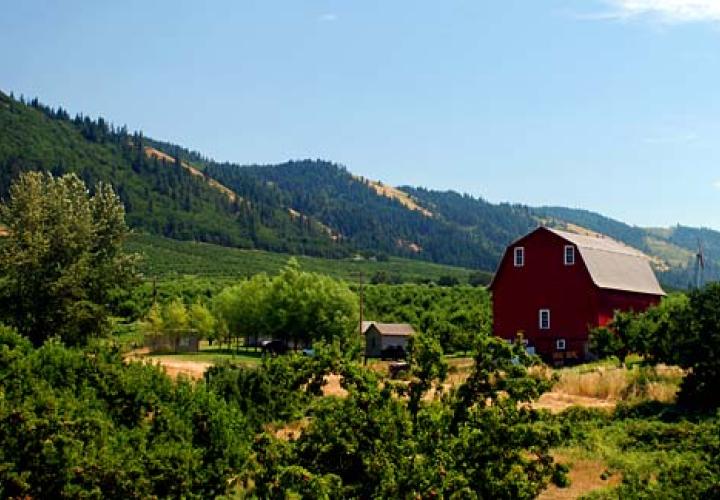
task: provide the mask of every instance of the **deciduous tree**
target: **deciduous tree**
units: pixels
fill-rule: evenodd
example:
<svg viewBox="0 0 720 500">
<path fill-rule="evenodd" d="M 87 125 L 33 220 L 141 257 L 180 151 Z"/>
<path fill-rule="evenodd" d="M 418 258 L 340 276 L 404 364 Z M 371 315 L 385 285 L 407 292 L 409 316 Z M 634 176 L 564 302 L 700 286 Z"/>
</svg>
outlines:
<svg viewBox="0 0 720 500">
<path fill-rule="evenodd" d="M 123 205 L 108 184 L 98 183 L 90 194 L 82 181 L 72 173 L 58 178 L 46 173 L 30 172 L 22 175 L 12 185 L 7 203 L 0 208 L 0 216 L 8 227 L 10 237 L 0 252 L 0 269 L 2 276 L 0 291 L 0 308 L 4 320 L 38 345 L 51 336 L 58 336 L 68 344 L 84 344 L 88 338 L 100 336 L 108 330 L 111 298 L 133 283 L 135 257 L 122 252 L 122 244 L 128 234 Z"/>
</svg>

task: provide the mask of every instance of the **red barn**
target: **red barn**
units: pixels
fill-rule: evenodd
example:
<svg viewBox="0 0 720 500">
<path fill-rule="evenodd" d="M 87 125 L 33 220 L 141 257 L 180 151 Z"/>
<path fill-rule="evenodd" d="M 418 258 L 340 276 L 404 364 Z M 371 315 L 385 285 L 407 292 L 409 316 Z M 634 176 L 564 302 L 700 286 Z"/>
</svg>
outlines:
<svg viewBox="0 0 720 500">
<path fill-rule="evenodd" d="M 518 332 L 522 332 L 529 346 L 545 359 L 560 363 L 572 360 L 585 360 L 588 354 L 588 335 L 591 328 L 607 324 L 612 318 L 615 310 L 629 310 L 642 311 L 659 302 L 664 294 L 645 254 L 608 237 L 576 234 L 544 227 L 540 227 L 511 244 L 506 250 L 490 286 L 493 296 L 494 334 L 506 339 L 514 339 Z"/>
</svg>

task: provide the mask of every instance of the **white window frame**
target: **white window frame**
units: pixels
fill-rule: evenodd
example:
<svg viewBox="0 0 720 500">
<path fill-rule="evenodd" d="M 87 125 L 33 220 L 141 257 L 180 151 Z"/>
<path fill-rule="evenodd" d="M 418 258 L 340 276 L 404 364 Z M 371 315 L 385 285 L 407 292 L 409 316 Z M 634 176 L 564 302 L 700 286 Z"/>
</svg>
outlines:
<svg viewBox="0 0 720 500">
<path fill-rule="evenodd" d="M 551 318 L 550 309 L 540 309 L 538 315 L 538 325 L 540 330 L 550 330 L 551 322 Z M 543 319 L 543 315 L 546 314 L 547 316 L 546 327 Z"/>
<path fill-rule="evenodd" d="M 513 257 L 514 267 L 524 267 L 525 261 L 525 248 L 521 246 L 517 246 L 519 247 L 514 247 L 513 252 Z"/>
<path fill-rule="evenodd" d="M 566 340 L 564 339 L 556 339 L 556 350 L 559 351 L 565 351 L 566 349 Z"/>
<path fill-rule="evenodd" d="M 564 265 L 569 266 L 571 266 L 575 264 L 576 258 L 575 251 L 575 247 L 572 245 L 565 245 L 563 255 Z M 572 257 L 571 259 L 567 259 L 570 254 Z M 570 253 L 567 252 L 570 251 Z"/>
</svg>

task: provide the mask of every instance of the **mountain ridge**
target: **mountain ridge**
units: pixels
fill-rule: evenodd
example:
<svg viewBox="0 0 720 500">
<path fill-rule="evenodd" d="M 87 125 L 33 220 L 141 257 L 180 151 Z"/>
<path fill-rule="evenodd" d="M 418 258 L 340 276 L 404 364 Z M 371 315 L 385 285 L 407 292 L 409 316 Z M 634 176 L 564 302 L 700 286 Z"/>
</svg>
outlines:
<svg viewBox="0 0 720 500">
<path fill-rule="evenodd" d="M 493 271 L 507 243 L 541 224 L 572 230 L 600 232 L 639 249 L 651 256 L 662 281 L 682 288 L 693 281 L 694 261 L 698 239 L 704 243 L 707 264 L 704 275 L 711 280 L 719 278 L 720 231 L 682 226 L 666 228 L 641 228 L 590 211 L 556 206 L 536 207 L 507 203 L 494 204 L 468 194 L 409 186 L 392 187 L 353 173 L 341 165 L 321 160 L 296 160 L 274 165 L 245 165 L 214 161 L 193 150 L 114 127 L 102 118 L 93 120 L 78 114 L 74 119 L 62 108 L 52 109 L 35 99 L 27 103 L 0 94 L 0 193 L 6 193 L 11 179 L 24 170 L 46 169 L 56 174 L 74 171 L 91 185 L 98 180 L 112 182 L 126 206 L 130 225 L 143 231 L 180 240 L 195 240 L 235 247 L 330 257 L 347 257 L 357 253 L 378 257 L 390 255 L 489 271 Z"/>
</svg>

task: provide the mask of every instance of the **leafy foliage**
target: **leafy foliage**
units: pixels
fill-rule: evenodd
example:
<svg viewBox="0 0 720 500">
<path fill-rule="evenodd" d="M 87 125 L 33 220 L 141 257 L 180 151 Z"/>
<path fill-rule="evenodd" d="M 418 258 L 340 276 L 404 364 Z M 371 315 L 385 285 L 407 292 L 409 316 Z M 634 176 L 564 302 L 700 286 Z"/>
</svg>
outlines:
<svg viewBox="0 0 720 500">
<path fill-rule="evenodd" d="M 317 224 L 294 220 L 285 207 L 261 184 L 256 185 L 257 194 L 248 193 L 240 199 L 214 187 L 203 174 L 197 175 L 180 163 L 185 155 L 176 147 L 171 148 L 164 157 L 149 152 L 150 143 L 139 133 L 128 133 L 127 127 L 116 127 L 102 118 L 94 120 L 81 115 L 71 118 L 65 110 L 50 108 L 33 99 L 27 105 L 4 96 L 0 109 L 0 196 L 7 194 L 11 183 L 21 173 L 29 171 L 49 171 L 58 176 L 70 172 L 75 173 L 90 186 L 100 181 L 113 185 L 127 212 L 129 226 L 152 233 L 183 240 L 198 240 L 223 245 L 330 256 L 348 255 L 348 251 L 339 248 Z"/>
<path fill-rule="evenodd" d="M 489 294 L 486 289 L 467 286 L 443 287 L 428 285 L 371 285 L 364 287 L 365 303 L 365 318 L 383 322 L 407 322 L 414 326 L 417 331 L 424 332 L 438 339 L 445 353 L 472 351 L 477 337 L 489 335 L 491 330 L 492 318 Z"/>
<path fill-rule="evenodd" d="M 359 315 L 357 298 L 346 284 L 320 274 L 301 271 L 296 259 L 290 259 L 283 271 L 272 279 L 260 274 L 240 284 L 223 290 L 214 300 L 216 314 L 227 326 L 232 336 L 242 336 L 247 340 L 260 338 L 281 340 L 294 345 L 308 345 L 321 340 L 328 342 L 340 341 L 345 350 L 355 343 Z"/>
<path fill-rule="evenodd" d="M 258 430 L 264 425 L 277 422 L 286 422 L 301 418 L 312 400 L 313 395 L 318 395 L 326 369 L 319 360 L 293 353 L 285 356 L 264 358 L 260 367 L 234 366 L 227 364 L 212 367 L 205 373 L 205 379 L 210 390 L 237 406 L 253 426 Z"/>
<path fill-rule="evenodd" d="M 224 247 L 196 242 L 183 242 L 147 234 L 132 234 L 126 245 L 126 250 L 143 254 L 145 258 L 140 264 L 140 269 L 147 277 L 154 277 L 163 282 L 176 281 L 187 274 L 217 281 L 226 281 L 249 277 L 258 273 L 276 274 L 283 268 L 290 256 L 286 254 Z M 333 259 L 297 255 L 297 259 L 304 269 L 325 274 L 348 281 L 357 281 L 361 274 L 371 279 L 377 275 L 384 275 L 382 282 L 390 281 L 402 283 L 439 283 L 442 278 L 464 283 L 471 281 L 474 286 L 489 284 L 491 274 L 487 272 L 473 272 L 468 269 L 437 264 L 424 261 L 389 257 L 383 260 L 360 257 Z"/>
<path fill-rule="evenodd" d="M 615 499 L 636 498 L 640 499 L 663 498 L 694 499 L 717 498 L 720 493 L 718 487 L 720 476 L 720 416 L 693 414 L 668 405 L 642 403 L 630 406 L 620 406 L 611 414 L 603 411 L 573 408 L 553 418 L 563 427 L 563 432 L 568 438 L 565 444 L 575 453 L 607 463 L 607 469 L 601 474 L 604 479 L 612 475 L 621 475 L 622 479 L 618 486 L 597 490 L 582 497 L 589 499 Z"/>
<path fill-rule="evenodd" d="M 675 331 L 674 352 L 672 356 L 673 360 L 677 360 L 681 366 L 691 368 L 690 373 L 685 378 L 681 387 L 680 400 L 684 403 L 705 408 L 720 408 L 720 393 L 716 390 L 716 386 L 720 369 L 720 283 L 713 283 L 698 291 L 691 293 L 689 304 L 689 323 L 685 323 L 682 328 Z"/>
<path fill-rule="evenodd" d="M 212 313 L 204 304 L 197 300 L 188 307 L 181 300 L 177 298 L 165 304 L 154 303 L 145 318 L 140 322 L 141 330 L 146 337 L 153 336 L 163 336 L 172 340 L 176 346 L 181 337 L 191 334 L 199 339 L 210 339 L 214 340 L 217 336 L 216 321 Z"/>
<path fill-rule="evenodd" d="M 4 497 L 174 497 L 203 498 L 225 494 L 236 480 L 236 475 L 247 464 L 251 435 L 242 413 L 203 387 L 183 380 L 174 383 L 157 368 L 137 363 L 124 363 L 118 353 L 104 349 L 82 352 L 51 342 L 36 350 L 20 336 L 5 329 L 0 331 L 0 481 L 0 495 Z"/>
<path fill-rule="evenodd" d="M 96 337 L 107 331 L 111 300 L 126 293 L 134 278 L 134 257 L 122 253 L 122 244 L 128 233 L 122 205 L 109 186 L 99 182 L 92 195 L 88 195 L 84 182 L 74 175 L 54 178 L 48 174 L 28 173 L 21 176 L 12 186 L 9 201 L 0 209 L 0 216 L 8 226 L 10 237 L 0 251 L 0 269 L 3 275 L 0 285 L 0 313 L 5 321 L 17 328 L 37 345 L 55 334 L 69 344 L 83 344 L 90 337 Z"/>
<path fill-rule="evenodd" d="M 270 439 L 255 444 L 261 465 L 256 482 L 258 495 L 265 497 L 283 494 L 307 494 L 308 483 L 322 485 L 324 493 L 339 497 L 382 498 L 449 496 L 476 498 L 534 498 L 553 477 L 561 478 L 563 473 L 549 455 L 549 448 L 561 438 L 556 427 L 545 425 L 533 410 L 519 404 L 547 388 L 549 382 L 529 376 L 526 369 L 536 361 L 526 355 L 521 345 L 513 346 L 496 339 L 488 338 L 480 345 L 476 365 L 469 381 L 457 391 L 431 403 L 419 404 L 414 408 L 395 396 L 392 384 L 382 383 L 374 372 L 363 369 L 352 363 L 346 363 L 339 367 L 348 396 L 344 398 L 324 398 L 312 409 L 312 419 L 297 440 L 283 443 Z M 437 363 L 436 348 L 430 342 L 416 349 L 415 359 L 423 361 L 413 370 L 420 381 L 442 376 L 442 368 Z"/>
</svg>

